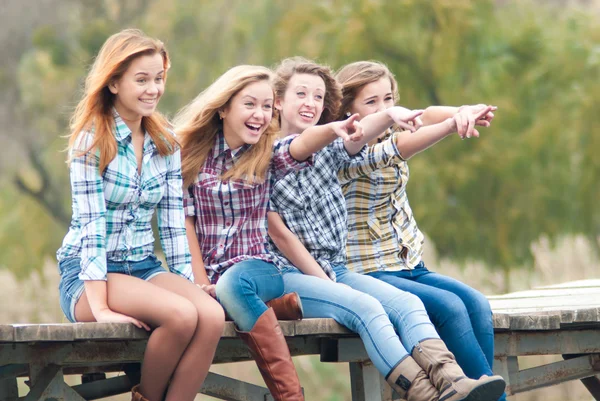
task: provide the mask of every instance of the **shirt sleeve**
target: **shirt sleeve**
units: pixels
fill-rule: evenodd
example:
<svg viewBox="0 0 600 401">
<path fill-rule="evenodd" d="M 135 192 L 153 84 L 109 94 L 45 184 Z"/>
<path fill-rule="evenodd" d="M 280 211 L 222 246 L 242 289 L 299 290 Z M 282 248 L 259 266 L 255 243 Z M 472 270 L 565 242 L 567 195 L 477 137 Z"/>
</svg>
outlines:
<svg viewBox="0 0 600 401">
<path fill-rule="evenodd" d="M 161 244 L 166 257 L 167 264 L 170 271 L 183 277 L 193 282 L 194 280 L 191 264 L 191 256 L 189 249 L 186 235 L 185 222 L 186 211 L 184 210 L 183 197 L 180 150 L 178 150 L 172 155 L 167 157 L 168 170 L 166 175 L 164 195 L 157 206 L 158 222 L 158 226 Z"/>
<path fill-rule="evenodd" d="M 380 143 L 367 147 L 366 152 L 362 158 L 354 158 L 340 169 L 338 176 L 341 184 L 343 184 L 360 177 L 365 176 L 379 169 L 400 163 L 404 161 L 396 145 L 398 132 L 395 132 Z"/>
<path fill-rule="evenodd" d="M 70 173 L 73 212 L 78 218 L 81 236 L 81 270 L 78 276 L 81 280 L 107 280 L 106 245 L 106 207 L 103 186 L 103 180 L 99 170 L 99 156 L 95 150 L 80 155 L 91 146 L 93 139 L 93 133 L 82 133 L 77 144 L 71 152 Z"/>
<path fill-rule="evenodd" d="M 353 155 L 349 154 L 344 144 L 344 140 L 342 138 L 338 138 L 328 146 L 328 149 L 335 158 L 338 163 L 340 169 L 360 159 L 364 159 L 367 155 L 367 145 L 363 146 L 359 152 Z"/>
<path fill-rule="evenodd" d="M 276 141 L 273 148 L 273 155 L 271 165 L 272 170 L 278 180 L 291 171 L 298 171 L 312 165 L 313 163 L 314 156 L 312 155 L 304 161 L 298 161 L 293 158 L 290 152 L 290 144 L 299 134 L 290 135 Z"/>
</svg>

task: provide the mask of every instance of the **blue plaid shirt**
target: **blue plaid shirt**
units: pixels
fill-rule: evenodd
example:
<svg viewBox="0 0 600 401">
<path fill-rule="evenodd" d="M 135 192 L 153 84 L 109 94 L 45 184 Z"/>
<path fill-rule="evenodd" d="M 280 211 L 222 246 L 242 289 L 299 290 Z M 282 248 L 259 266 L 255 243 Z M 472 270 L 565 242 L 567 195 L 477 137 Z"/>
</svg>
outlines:
<svg viewBox="0 0 600 401">
<path fill-rule="evenodd" d="M 342 139 L 336 139 L 334 142 L 314 155 L 314 165 L 299 171 L 290 173 L 274 183 L 270 203 L 270 210 L 278 213 L 286 225 L 299 239 L 328 276 L 335 281 L 335 274 L 331 266 L 345 263 L 345 256 L 347 232 L 347 215 L 345 201 L 337 175 L 340 169 L 356 160 L 363 158 L 366 153 L 366 146 L 358 155 L 350 156 L 346 150 Z M 270 238 L 269 249 L 274 255 L 276 264 L 280 267 L 292 266 L 291 262 L 281 253 Z"/>
<path fill-rule="evenodd" d="M 154 240 L 151 221 L 155 208 L 158 212 L 158 224 L 160 239 L 167 263 L 171 271 L 193 281 L 190 255 L 186 236 L 183 203 L 180 151 L 164 157 L 159 155 L 156 147 L 150 136 L 146 134 L 143 147 L 142 173 L 138 175 L 137 162 L 131 139 L 131 131 L 115 110 L 114 115 L 114 132 L 117 143 L 118 152 L 103 174 L 99 174 L 99 155 L 97 151 L 78 156 L 78 152 L 89 148 L 93 141 L 93 131 L 82 134 L 71 158 L 70 171 L 73 216 L 69 230 L 57 255 L 58 260 L 77 257 L 81 259 L 81 270 L 78 277 L 82 280 L 107 280 L 107 259 L 113 261 L 140 261 L 154 253 Z"/>
</svg>

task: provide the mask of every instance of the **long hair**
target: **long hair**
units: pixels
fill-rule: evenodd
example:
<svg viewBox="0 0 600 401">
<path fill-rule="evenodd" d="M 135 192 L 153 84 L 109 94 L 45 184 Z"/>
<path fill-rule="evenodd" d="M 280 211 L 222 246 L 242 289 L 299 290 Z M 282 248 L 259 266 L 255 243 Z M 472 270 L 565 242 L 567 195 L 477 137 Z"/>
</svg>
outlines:
<svg viewBox="0 0 600 401">
<path fill-rule="evenodd" d="M 185 188 L 193 183 L 213 148 L 217 135 L 223 130 L 223 124 L 219 117 L 218 112 L 227 106 L 232 98 L 249 84 L 262 81 L 272 84 L 272 70 L 261 66 L 241 65 L 232 68 L 226 72 L 180 111 L 174 119 L 174 124 L 176 135 L 182 146 L 182 174 Z M 277 135 L 277 122 L 273 119 L 257 143 L 251 146 L 240 158 L 233 168 L 224 173 L 221 178 L 225 180 L 242 178 L 249 182 L 261 182 L 265 179 L 272 155 L 272 148 Z"/>
<path fill-rule="evenodd" d="M 358 92 L 366 85 L 385 77 L 389 78 L 391 85 L 393 99 L 395 104 L 399 98 L 397 81 L 386 65 L 375 61 L 360 61 L 344 65 L 336 74 L 336 78 L 342 87 L 342 100 L 337 119 L 343 119 L 350 110 Z"/>
<path fill-rule="evenodd" d="M 300 57 L 293 57 L 282 60 L 275 70 L 275 78 L 273 84 L 276 98 L 283 99 L 291 78 L 296 74 L 306 74 L 319 76 L 323 79 L 326 89 L 324 100 L 324 105 L 322 114 L 317 124 L 325 124 L 335 120 L 337 117 L 341 99 L 342 98 L 341 87 L 334 77 L 333 72 L 329 67 L 317 64 L 310 60 Z"/>
<path fill-rule="evenodd" d="M 133 60 L 141 56 L 159 54 L 163 57 L 164 77 L 166 81 L 166 73 L 170 66 L 169 56 L 163 43 L 159 40 L 147 37 L 142 31 L 134 29 L 126 29 L 108 38 L 100 50 L 86 78 L 83 96 L 76 108 L 70 122 L 70 132 L 68 148 L 70 157 L 69 161 L 74 157 L 81 156 L 91 152 L 99 151 L 99 170 L 101 174 L 117 154 L 117 142 L 113 132 L 114 120 L 112 109 L 116 96 L 109 90 L 108 85 L 112 82 L 121 78 L 131 64 Z M 164 156 L 173 153 L 177 143 L 175 139 L 168 131 L 169 124 L 161 114 L 156 111 L 150 116 L 142 118 L 142 126 L 151 137 L 155 144 L 160 155 Z M 82 135 L 93 131 L 93 139 L 91 145 L 83 150 L 80 145 L 89 141 L 82 140 Z"/>
</svg>

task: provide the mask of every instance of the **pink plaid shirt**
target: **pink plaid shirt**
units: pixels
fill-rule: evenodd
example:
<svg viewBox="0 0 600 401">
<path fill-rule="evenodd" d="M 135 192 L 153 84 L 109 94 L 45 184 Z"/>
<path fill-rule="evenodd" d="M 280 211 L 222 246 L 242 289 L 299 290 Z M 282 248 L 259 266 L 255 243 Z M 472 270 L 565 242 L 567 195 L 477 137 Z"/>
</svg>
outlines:
<svg viewBox="0 0 600 401">
<path fill-rule="evenodd" d="M 227 269 L 237 263 L 249 259 L 258 259 L 273 263 L 273 257 L 267 250 L 267 214 L 273 177 L 278 180 L 292 170 L 299 170 L 312 164 L 312 158 L 304 162 L 295 161 L 289 152 L 289 146 L 296 135 L 285 137 L 274 144 L 271 163 L 264 182 L 255 184 L 248 183 L 241 179 L 225 181 L 221 181 L 220 176 L 233 166 L 236 161 L 250 147 L 246 145 L 234 150 L 230 149 L 222 134 L 217 135 L 213 151 L 208 154 L 207 159 L 196 180 L 185 192 L 183 201 L 186 215 L 196 217 L 196 233 L 208 278 L 214 284 Z"/>
</svg>

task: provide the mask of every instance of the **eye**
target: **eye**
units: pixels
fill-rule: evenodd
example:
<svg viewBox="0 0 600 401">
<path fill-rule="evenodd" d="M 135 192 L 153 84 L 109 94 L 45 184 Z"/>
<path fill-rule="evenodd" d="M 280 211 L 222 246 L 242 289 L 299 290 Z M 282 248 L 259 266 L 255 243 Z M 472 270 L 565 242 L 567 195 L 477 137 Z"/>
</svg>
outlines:
<svg viewBox="0 0 600 401">
<path fill-rule="evenodd" d="M 370 100 L 365 103 L 368 105 L 373 105 L 375 104 L 375 100 Z"/>
<path fill-rule="evenodd" d="M 315 99 L 319 100 L 323 100 L 323 95 L 317 95 L 316 94 Z"/>
<path fill-rule="evenodd" d="M 141 78 L 136 81 L 139 83 L 145 83 L 146 81 L 146 79 L 145 78 Z"/>
<path fill-rule="evenodd" d="M 393 97 L 391 96 L 387 97 L 384 99 L 387 103 L 388 102 L 393 101 Z"/>
<path fill-rule="evenodd" d="M 305 95 L 305 92 L 301 91 L 299 91 L 298 93 L 297 91 L 297 96 L 302 97 L 306 96 Z"/>
<path fill-rule="evenodd" d="M 161 82 L 163 81 L 163 77 L 161 75 L 160 77 L 156 77 L 155 82 Z"/>
<path fill-rule="evenodd" d="M 271 104 L 267 104 L 263 106 L 264 108 L 268 110 L 272 109 L 272 105 Z"/>
<path fill-rule="evenodd" d="M 252 102 L 247 102 L 243 104 L 247 107 L 249 107 L 249 108 L 254 106 L 254 103 Z"/>
</svg>

